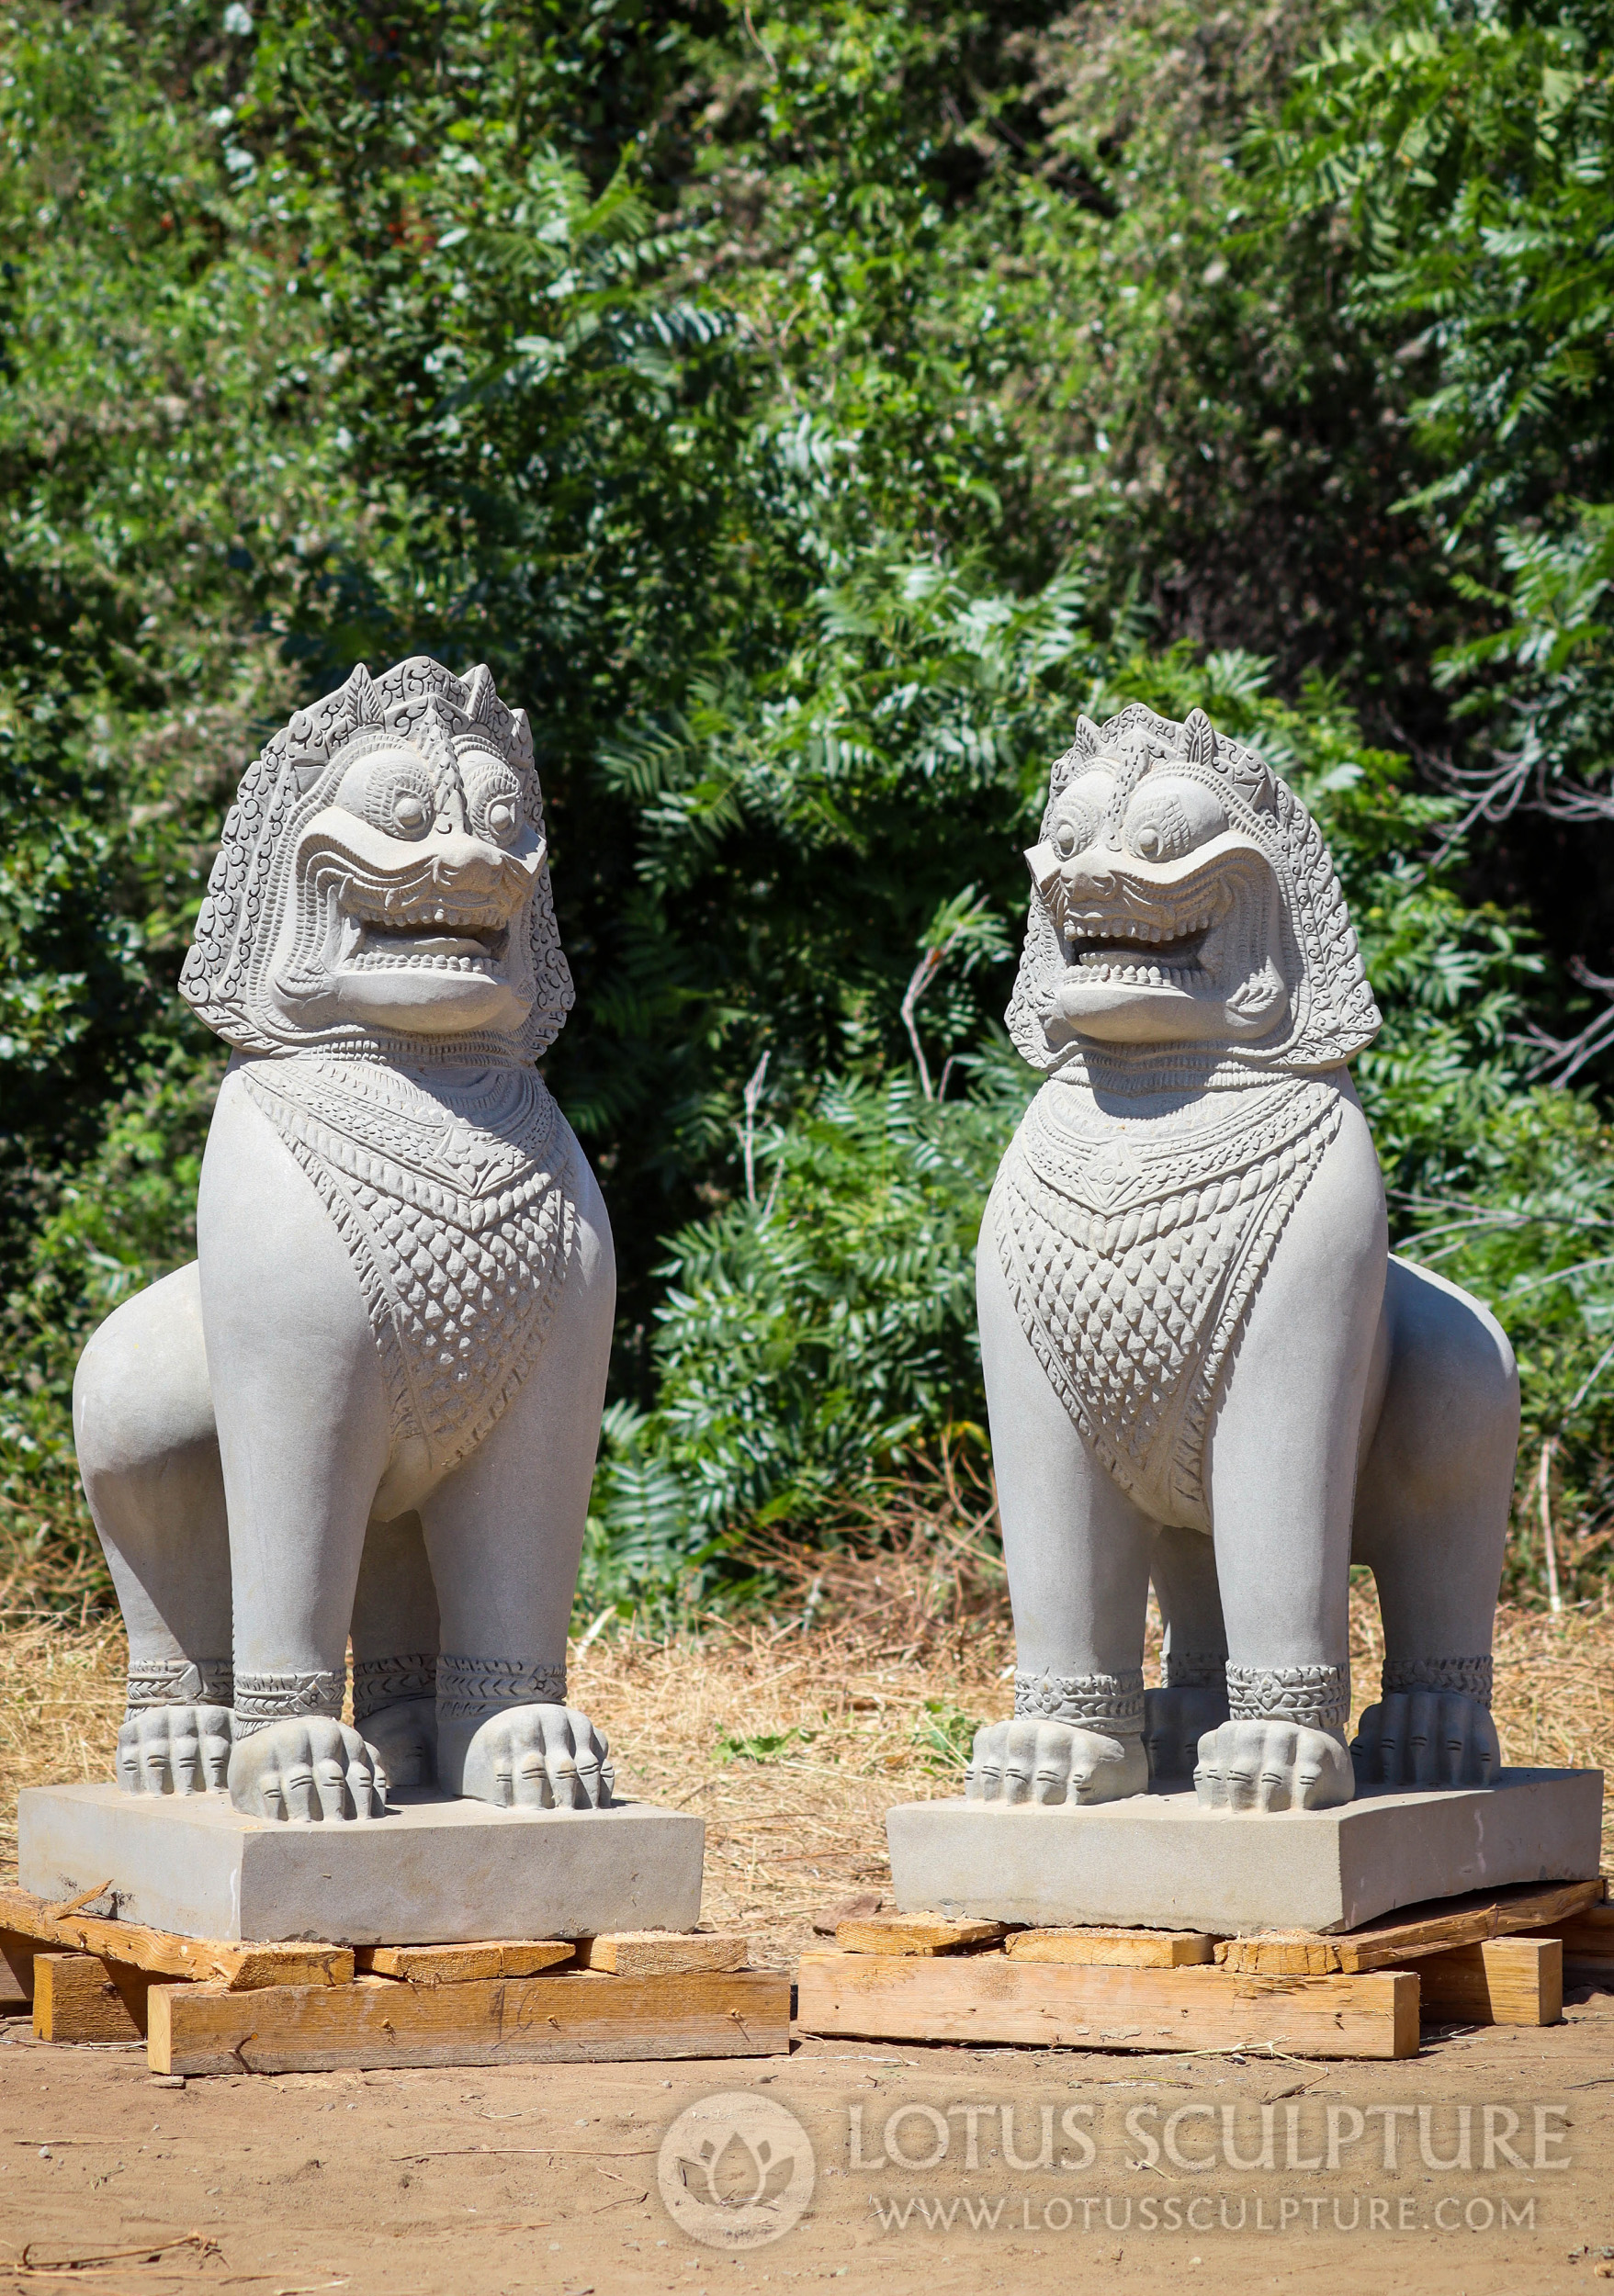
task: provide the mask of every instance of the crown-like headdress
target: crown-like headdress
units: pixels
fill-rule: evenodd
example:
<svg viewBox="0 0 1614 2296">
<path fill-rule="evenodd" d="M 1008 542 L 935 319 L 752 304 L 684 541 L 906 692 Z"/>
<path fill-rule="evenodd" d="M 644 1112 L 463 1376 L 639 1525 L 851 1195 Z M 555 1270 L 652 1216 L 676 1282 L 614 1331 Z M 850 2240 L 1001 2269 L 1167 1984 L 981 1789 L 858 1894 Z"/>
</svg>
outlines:
<svg viewBox="0 0 1614 2296">
<path fill-rule="evenodd" d="M 264 974 L 280 908 L 290 889 L 289 856 L 304 823 L 328 804 L 348 766 L 367 749 L 402 741 L 416 749 L 446 778 L 457 774 L 457 743 L 482 747 L 517 771 L 531 827 L 543 835 L 542 802 L 526 713 L 510 709 L 498 698 L 490 670 L 479 663 L 461 679 L 430 658 L 413 656 L 375 679 L 358 665 L 341 688 L 292 716 L 246 771 L 227 819 L 179 983 L 181 992 L 215 1032 L 243 1050 L 285 1052 L 291 1041 L 264 992 Z M 530 910 L 535 1001 L 525 1021 L 506 1043 L 520 1055 L 535 1059 L 553 1041 L 573 1003 L 573 986 L 558 934 L 547 866 L 539 876 Z M 343 1023 L 296 1037 L 299 1047 L 364 1041 L 374 1032 Z"/>
<path fill-rule="evenodd" d="M 1197 708 L 1179 725 L 1134 702 L 1100 726 L 1078 717 L 1076 741 L 1053 765 L 1041 835 L 1048 837 L 1055 805 L 1067 783 L 1100 756 L 1121 764 L 1128 792 L 1157 766 L 1199 781 L 1215 793 L 1232 827 L 1258 845 L 1271 865 L 1280 889 L 1283 933 L 1282 971 L 1292 989 L 1288 1017 L 1267 1040 L 1190 1048 L 1246 1070 L 1318 1071 L 1339 1065 L 1370 1044 L 1382 1025 L 1338 880 L 1318 827 L 1303 804 L 1255 752 L 1218 734 Z M 1044 1071 L 1062 1065 L 1073 1051 L 1067 1028 L 1050 1035 L 1057 988 L 1067 970 L 1048 906 L 1033 887 L 1019 974 L 1006 1017 L 1010 1034 L 1027 1061 Z M 1156 1065 L 1171 1048 L 1153 1045 L 1129 1049 Z M 1103 1049 L 1112 1059 L 1123 1051 L 1112 1044 Z"/>
</svg>

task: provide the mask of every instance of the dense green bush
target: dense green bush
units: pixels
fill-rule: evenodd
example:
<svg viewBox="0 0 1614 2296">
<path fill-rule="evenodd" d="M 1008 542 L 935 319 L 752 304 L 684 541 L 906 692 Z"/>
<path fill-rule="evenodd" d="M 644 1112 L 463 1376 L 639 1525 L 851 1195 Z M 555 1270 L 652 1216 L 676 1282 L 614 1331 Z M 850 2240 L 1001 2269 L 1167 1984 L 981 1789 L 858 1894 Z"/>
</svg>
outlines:
<svg viewBox="0 0 1614 2296">
<path fill-rule="evenodd" d="M 1614 928 L 1597 817 L 1565 848 L 1514 803 L 1607 783 L 1605 301 L 1608 8 L 1142 0 L 870 6 L 854 0 L 604 0 L 583 12 L 547 0 L 18 1 L 0 38 L 0 777 L 7 815 L 0 882 L 1 1518 L 36 1593 L 81 1538 L 65 1402 L 76 1347 L 110 1303 L 188 1256 L 195 1167 L 220 1054 L 173 994 L 224 805 L 265 731 L 363 658 L 484 658 L 533 717 L 579 1009 L 548 1071 L 605 1184 L 624 1275 L 611 1422 L 588 1565 L 600 1597 L 679 1582 L 758 1517 L 810 1527 L 833 1489 L 900 1466 L 921 1438 L 981 1417 L 966 1271 L 985 1183 L 1028 1082 L 996 1037 L 1023 908 L 1022 846 L 1073 716 L 1135 694 L 1258 739 L 1319 811 L 1344 872 L 1388 1026 L 1360 1068 L 1402 1233 L 1496 1299 L 1525 1357 L 1530 1450 L 1592 1569 L 1607 1511 L 1604 1070 L 1592 1042 L 1578 1097 L 1531 1080 L 1532 1062 L 1598 1008 L 1561 965 Z"/>
</svg>

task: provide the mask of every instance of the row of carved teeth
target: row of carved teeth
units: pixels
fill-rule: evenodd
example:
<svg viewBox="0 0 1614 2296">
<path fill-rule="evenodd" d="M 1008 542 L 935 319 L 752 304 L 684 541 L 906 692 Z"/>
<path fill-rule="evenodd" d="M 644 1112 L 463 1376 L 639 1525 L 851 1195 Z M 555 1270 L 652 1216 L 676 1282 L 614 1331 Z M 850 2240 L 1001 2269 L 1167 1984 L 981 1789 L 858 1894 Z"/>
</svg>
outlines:
<svg viewBox="0 0 1614 2296">
<path fill-rule="evenodd" d="M 1082 954 L 1078 967 L 1097 980 L 1155 985 L 1170 985 L 1188 988 L 1205 983 L 1210 976 L 1198 965 L 1164 965 L 1157 963 L 1118 963 L 1110 958 L 1095 954 Z"/>
<path fill-rule="evenodd" d="M 1208 911 L 1187 920 L 1168 925 L 1150 924 L 1136 920 L 1115 923 L 1101 919 L 1072 919 L 1065 926 L 1067 936 L 1074 938 L 1080 936 L 1110 942 L 1132 939 L 1155 944 L 1175 941 L 1208 929 L 1213 920 L 1213 912 Z"/>
<path fill-rule="evenodd" d="M 495 962 L 487 954 L 478 956 L 417 952 L 396 952 L 370 948 L 360 950 L 351 962 L 367 968 L 425 968 L 449 972 L 478 973 Z"/>
<path fill-rule="evenodd" d="M 502 920 L 482 910 L 465 910 L 441 906 L 431 907 L 411 906 L 395 908 L 389 906 L 383 911 L 354 912 L 357 920 L 374 931 L 401 933 L 426 931 L 435 926 L 467 934 L 483 933 L 500 929 Z"/>
</svg>

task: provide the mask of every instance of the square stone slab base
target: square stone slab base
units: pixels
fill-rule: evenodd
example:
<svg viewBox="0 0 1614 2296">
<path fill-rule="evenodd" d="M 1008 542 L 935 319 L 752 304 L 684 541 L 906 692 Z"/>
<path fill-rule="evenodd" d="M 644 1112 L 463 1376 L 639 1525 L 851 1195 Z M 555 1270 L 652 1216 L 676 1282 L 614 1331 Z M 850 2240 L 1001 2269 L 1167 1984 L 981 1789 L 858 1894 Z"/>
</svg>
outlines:
<svg viewBox="0 0 1614 2296">
<path fill-rule="evenodd" d="M 18 1798 L 20 1885 L 58 1903 L 109 1881 L 119 1918 L 198 1938 L 366 1944 L 576 1937 L 644 1929 L 692 1930 L 700 1916 L 705 1824 L 698 1817 L 631 1803 L 593 1811 L 502 1811 L 478 1801 L 396 1790 L 379 1820 L 300 1823 L 271 1821 L 237 1812 L 222 1795 L 136 1795 L 109 1784 L 26 1789 Z"/>
<path fill-rule="evenodd" d="M 1202 1810 L 1191 1787 L 1080 1809 L 953 1800 L 899 1806 L 888 1812 L 887 1828 L 896 1898 L 900 1909 L 1038 1925 L 1095 1924 L 1196 1930 L 1224 1936 L 1286 1927 L 1325 1932 L 1349 1930 L 1400 1907 L 1515 1884 L 1595 1877 L 1600 1869 L 1601 1771 L 1510 1770 L 1491 1789 L 1366 1794 L 1347 1806 L 1324 1811 L 1236 1815 Z"/>
</svg>

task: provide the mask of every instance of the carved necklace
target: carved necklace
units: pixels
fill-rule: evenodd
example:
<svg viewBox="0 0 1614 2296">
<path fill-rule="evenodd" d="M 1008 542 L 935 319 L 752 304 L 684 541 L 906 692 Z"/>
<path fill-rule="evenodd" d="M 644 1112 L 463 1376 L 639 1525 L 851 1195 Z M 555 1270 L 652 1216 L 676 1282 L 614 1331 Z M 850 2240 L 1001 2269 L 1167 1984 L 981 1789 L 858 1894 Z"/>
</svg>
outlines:
<svg viewBox="0 0 1614 2296">
<path fill-rule="evenodd" d="M 1083 1083 L 1055 1078 L 1034 1098 L 1002 1163 L 988 1212 L 1023 1329 L 1067 1411 L 1116 1481 L 1156 1522 L 1209 1530 L 1203 1451 L 1223 1369 L 1273 1244 L 1340 1122 L 1340 1090 L 1327 1077 L 1276 1080 L 1262 1091 L 1206 1095 L 1168 1114 L 1123 1118 L 1107 1115 Z"/>
<path fill-rule="evenodd" d="M 250 1095 L 314 1184 L 356 1266 L 387 1379 L 394 1442 L 423 1442 L 434 1474 L 446 1473 L 483 1440 L 536 1365 L 576 1246 L 570 1135 L 536 1072 L 515 1066 L 418 1077 L 372 1063 L 299 1055 L 245 1063 L 241 1073 Z"/>
</svg>

